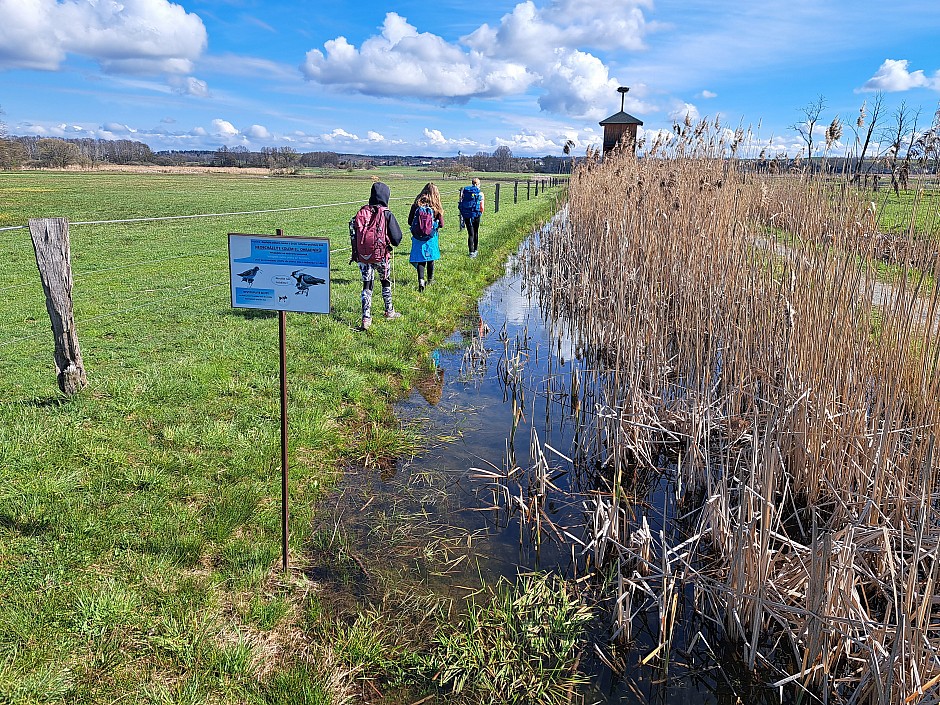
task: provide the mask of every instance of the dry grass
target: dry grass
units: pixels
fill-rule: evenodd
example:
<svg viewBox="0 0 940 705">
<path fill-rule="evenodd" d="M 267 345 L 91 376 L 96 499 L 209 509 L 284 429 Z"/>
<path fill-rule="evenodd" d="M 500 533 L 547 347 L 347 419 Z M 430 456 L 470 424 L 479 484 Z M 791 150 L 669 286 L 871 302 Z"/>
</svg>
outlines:
<svg viewBox="0 0 940 705">
<path fill-rule="evenodd" d="M 699 612 L 737 643 L 749 667 L 776 669 L 778 686 L 821 694 L 830 702 L 863 703 L 937 702 L 940 677 L 940 592 L 937 588 L 940 533 L 937 445 L 940 418 L 936 287 L 925 297 L 906 275 L 888 291 L 876 281 L 882 243 L 868 203 L 850 191 L 802 177 L 766 179 L 743 173 L 727 155 L 733 137 L 712 124 L 677 126 L 675 138 L 645 159 L 614 155 L 579 170 L 571 181 L 568 219 L 530 252 L 530 273 L 540 281 L 543 307 L 572 330 L 587 372 L 572 381 L 572 396 L 595 402 L 579 438 L 578 457 L 586 467 L 603 468 L 611 494 L 592 498 L 585 554 L 617 575 L 620 634 L 628 636 L 631 611 L 645 604 L 660 613 L 661 644 L 645 661 L 667 660 L 682 586 L 693 585 Z M 644 497 L 660 476 L 663 451 L 675 460 L 670 483 L 683 540 L 650 530 L 633 500 Z M 912 226 L 904 246 L 904 265 L 937 276 L 937 245 L 918 237 Z M 769 227 L 787 233 L 786 245 L 767 241 Z"/>
</svg>

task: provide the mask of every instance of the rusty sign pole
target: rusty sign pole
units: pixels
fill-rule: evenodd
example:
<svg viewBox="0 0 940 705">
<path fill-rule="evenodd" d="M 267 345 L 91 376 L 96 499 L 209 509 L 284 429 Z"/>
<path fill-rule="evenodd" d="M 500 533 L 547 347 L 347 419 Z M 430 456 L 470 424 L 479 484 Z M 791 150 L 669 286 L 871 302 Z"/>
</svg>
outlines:
<svg viewBox="0 0 940 705">
<path fill-rule="evenodd" d="M 279 227 L 274 235 L 228 233 L 228 241 L 232 307 L 278 311 L 281 426 L 281 569 L 286 572 L 289 568 L 289 459 L 286 321 L 286 312 L 325 314 L 330 313 L 330 243 L 328 238 L 286 236 Z M 264 284 L 256 288 L 253 286 L 256 280 Z"/>
<path fill-rule="evenodd" d="M 278 310 L 279 322 L 280 396 L 281 410 L 281 521 L 282 543 L 282 570 L 286 572 L 288 568 L 288 529 L 289 509 L 288 486 L 288 426 L 287 393 L 286 346 L 286 314 L 285 310 Z M 279 237 L 283 236 L 283 229 L 277 228 L 275 234 Z"/>
</svg>

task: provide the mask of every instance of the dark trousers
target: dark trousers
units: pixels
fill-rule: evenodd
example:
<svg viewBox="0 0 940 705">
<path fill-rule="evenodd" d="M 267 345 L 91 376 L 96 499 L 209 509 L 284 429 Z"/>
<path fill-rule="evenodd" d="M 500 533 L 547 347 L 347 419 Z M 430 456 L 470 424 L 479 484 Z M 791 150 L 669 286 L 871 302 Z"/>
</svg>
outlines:
<svg viewBox="0 0 940 705">
<path fill-rule="evenodd" d="M 478 247 L 478 234 L 480 222 L 480 217 L 476 217 L 474 218 L 465 218 L 465 223 L 468 235 L 468 248 L 470 253 L 476 252 Z"/>
<path fill-rule="evenodd" d="M 422 280 L 429 282 L 433 279 L 434 271 L 434 261 L 429 261 L 425 262 L 420 262 L 414 263 L 416 268 L 419 281 Z M 427 273 L 427 277 L 425 277 L 425 269 Z"/>
</svg>

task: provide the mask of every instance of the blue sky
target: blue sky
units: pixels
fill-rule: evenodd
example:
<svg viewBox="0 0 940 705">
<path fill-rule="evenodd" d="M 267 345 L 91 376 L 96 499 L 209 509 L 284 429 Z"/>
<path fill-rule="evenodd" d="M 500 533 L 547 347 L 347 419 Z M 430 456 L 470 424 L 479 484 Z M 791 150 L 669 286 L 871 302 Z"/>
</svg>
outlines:
<svg viewBox="0 0 940 705">
<path fill-rule="evenodd" d="M 887 120 L 902 102 L 920 112 L 920 128 L 930 124 L 940 101 L 940 0 L 795 0 L 759 3 L 727 0 L 430 0 L 360 0 L 356 2 L 249 0 L 0 0 L 0 107 L 9 134 L 137 139 L 156 149 L 290 146 L 302 152 L 324 150 L 370 154 L 468 155 L 506 145 L 517 155 L 560 154 L 566 139 L 574 140 L 578 155 L 601 138 L 598 121 L 619 110 L 618 84 L 630 87 L 625 106 L 653 134 L 685 116 L 719 118 L 727 127 L 752 127 L 754 144 L 795 155 L 802 141 L 790 126 L 802 118 L 800 109 L 822 95 L 826 100 L 820 130 L 838 115 L 847 125 L 835 152 L 850 147 L 860 106 L 882 91 Z"/>
</svg>

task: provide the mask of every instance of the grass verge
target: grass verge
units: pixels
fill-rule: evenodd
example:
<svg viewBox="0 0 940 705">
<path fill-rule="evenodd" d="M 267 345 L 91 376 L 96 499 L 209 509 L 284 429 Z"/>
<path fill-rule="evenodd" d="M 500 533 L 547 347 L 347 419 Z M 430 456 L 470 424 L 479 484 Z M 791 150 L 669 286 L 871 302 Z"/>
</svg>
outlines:
<svg viewBox="0 0 940 705">
<path fill-rule="evenodd" d="M 348 262 L 346 224 L 356 205 L 327 205 L 366 201 L 371 180 L 296 179 L 44 172 L 0 175 L 4 225 L 18 225 L 35 216 L 65 216 L 74 222 L 248 211 L 321 204 L 313 210 L 139 223 L 74 225 L 71 231 L 77 326 L 91 386 L 75 399 L 60 399 L 55 386 L 49 325 L 26 230 L 0 231 L 0 252 L 8 266 L 0 310 L 0 702 L 340 703 L 346 698 L 348 679 L 329 645 L 312 640 L 322 597 L 302 572 L 312 519 L 320 493 L 347 464 L 370 463 L 414 452 L 416 439 L 398 424 L 389 405 L 409 388 L 425 354 L 446 337 L 486 285 L 499 275 L 503 259 L 552 208 L 551 192 L 484 216 L 479 259 L 469 260 L 456 219 L 456 193 L 444 192 L 450 215 L 434 287 L 419 295 L 405 246 L 394 255 L 394 300 L 404 319 L 377 322 L 368 333 L 359 332 L 359 272 Z M 292 559 L 298 571 L 278 576 L 279 524 L 277 321 L 273 314 L 229 308 L 226 232 L 271 233 L 275 231 L 333 238 L 332 315 L 288 317 L 287 339 L 291 446 Z M 420 183 L 391 180 L 394 211 L 402 223 Z"/>
</svg>

